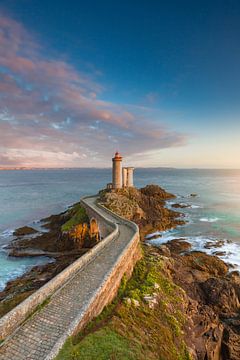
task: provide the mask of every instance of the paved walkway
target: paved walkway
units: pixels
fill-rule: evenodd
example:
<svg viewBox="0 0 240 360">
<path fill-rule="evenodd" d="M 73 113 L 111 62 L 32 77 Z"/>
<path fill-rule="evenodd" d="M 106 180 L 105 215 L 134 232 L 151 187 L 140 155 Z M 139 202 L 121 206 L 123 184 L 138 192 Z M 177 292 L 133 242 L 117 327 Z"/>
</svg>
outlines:
<svg viewBox="0 0 240 360">
<path fill-rule="evenodd" d="M 104 216 L 114 222 L 118 222 L 119 228 L 119 233 L 115 239 L 107 245 L 99 255 L 81 270 L 62 288 L 53 295 L 49 304 L 44 307 L 31 318 L 14 333 L 13 337 L 6 341 L 0 349 L 0 360 L 36 360 L 49 359 L 48 355 L 58 340 L 66 331 L 79 313 L 84 312 L 86 305 L 93 296 L 94 292 L 101 286 L 103 278 L 111 269 L 120 253 L 123 251 L 130 239 L 134 235 L 134 230 L 126 225 L 123 221 L 118 220 L 102 209 L 97 208 Z M 89 198 L 86 202 L 93 208 L 97 207 L 94 202 L 95 198 Z"/>
</svg>

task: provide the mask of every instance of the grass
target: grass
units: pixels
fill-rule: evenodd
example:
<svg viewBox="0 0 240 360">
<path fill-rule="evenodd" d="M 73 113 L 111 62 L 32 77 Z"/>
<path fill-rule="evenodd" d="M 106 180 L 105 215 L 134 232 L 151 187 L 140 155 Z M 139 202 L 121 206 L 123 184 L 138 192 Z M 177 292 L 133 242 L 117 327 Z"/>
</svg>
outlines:
<svg viewBox="0 0 240 360">
<path fill-rule="evenodd" d="M 141 359 L 141 354 L 139 348 L 132 349 L 129 341 L 125 338 L 114 331 L 108 328 L 103 328 L 88 336 L 83 339 L 78 345 L 73 345 L 71 337 L 69 338 L 63 349 L 57 357 L 56 360 L 79 360 L 77 359 L 86 360 L 94 360 L 92 359 L 101 360 L 136 360 Z"/>
<path fill-rule="evenodd" d="M 85 210 L 81 205 L 82 204 L 78 203 L 72 207 L 69 211 L 68 216 L 69 214 L 70 218 L 68 221 L 63 224 L 61 228 L 62 232 L 66 232 L 70 230 L 75 226 L 81 223 L 89 222 L 89 219 Z"/>
<path fill-rule="evenodd" d="M 89 323 L 86 328 L 74 337 L 70 337 L 55 360 L 136 360 L 190 360 L 183 338 L 183 327 L 186 320 L 182 310 L 182 304 L 184 300 L 183 291 L 174 284 L 164 272 L 164 263 L 162 259 L 152 255 L 150 250 L 145 248 L 143 259 L 138 262 L 134 269 L 133 275 L 130 280 L 123 279 L 117 295 L 113 302 L 106 307 L 100 315 Z M 144 295 L 157 296 L 158 301 L 154 308 L 150 308 L 148 303 L 144 299 Z M 138 300 L 140 306 L 136 306 L 131 302 L 126 299 L 133 299 Z"/>
</svg>

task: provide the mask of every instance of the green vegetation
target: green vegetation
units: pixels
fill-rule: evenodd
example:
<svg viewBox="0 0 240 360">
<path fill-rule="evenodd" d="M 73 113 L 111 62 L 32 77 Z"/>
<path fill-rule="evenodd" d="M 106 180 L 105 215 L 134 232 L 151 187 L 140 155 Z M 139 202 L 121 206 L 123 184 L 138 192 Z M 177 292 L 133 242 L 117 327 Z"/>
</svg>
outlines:
<svg viewBox="0 0 240 360">
<path fill-rule="evenodd" d="M 146 248 L 142 259 L 136 265 L 132 276 L 130 280 L 123 279 L 117 296 L 112 303 L 107 306 L 100 315 L 88 324 L 87 327 L 76 336 L 69 338 L 55 360 L 146 360 L 190 360 L 183 338 L 183 328 L 186 321 L 182 311 L 184 302 L 184 292 L 171 281 L 167 273 L 165 259 L 155 254 L 152 249 Z M 152 298 L 154 302 L 147 301 Z"/>
<path fill-rule="evenodd" d="M 119 360 L 117 359 L 133 360 L 140 359 L 141 357 L 140 349 L 136 347 L 135 351 L 132 351 L 129 341 L 125 338 L 109 328 L 106 327 L 84 338 L 79 345 L 73 345 L 71 338 L 67 341 L 63 349 L 56 359 L 63 360 L 76 360 L 80 359 L 87 360 L 94 360 L 92 359 L 101 360 Z M 135 354 L 138 354 L 138 357 L 136 358 Z"/>
<path fill-rule="evenodd" d="M 76 203 L 68 212 L 69 220 L 63 224 L 61 228 L 62 232 L 68 231 L 72 229 L 75 225 L 77 225 L 81 223 L 88 222 L 89 220 L 85 210 L 81 205 L 80 203 Z"/>
</svg>

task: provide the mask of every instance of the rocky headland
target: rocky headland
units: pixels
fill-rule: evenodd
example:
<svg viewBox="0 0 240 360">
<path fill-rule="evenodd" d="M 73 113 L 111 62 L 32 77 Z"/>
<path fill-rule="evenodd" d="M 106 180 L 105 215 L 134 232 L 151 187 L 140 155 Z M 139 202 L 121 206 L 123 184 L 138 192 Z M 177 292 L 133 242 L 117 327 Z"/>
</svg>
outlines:
<svg viewBox="0 0 240 360">
<path fill-rule="evenodd" d="M 122 189 L 112 192 L 103 191 L 100 198 L 102 202 L 106 207 L 129 220 L 134 221 L 139 226 L 140 230 L 141 239 L 144 240 L 147 234 L 157 231 L 165 231 L 176 227 L 176 226 L 185 224 L 183 216 L 180 212 L 174 211 L 165 207 L 166 200 L 175 199 L 176 196 L 167 192 L 158 186 L 154 185 L 148 185 L 142 189 L 130 188 Z"/>
<path fill-rule="evenodd" d="M 149 185 L 141 189 L 128 188 L 115 191 L 100 191 L 100 202 L 106 207 L 124 217 L 137 223 L 140 229 L 143 257 L 136 265 L 131 280 L 123 280 L 118 295 L 112 303 L 78 335 L 69 339 L 56 359 L 117 359 L 212 360 L 240 360 L 240 277 L 238 272 L 230 270 L 229 266 L 216 256 L 208 255 L 202 252 L 192 251 L 191 244 L 184 239 L 176 239 L 158 247 L 150 245 L 146 239 L 150 239 L 149 234 L 154 237 L 154 233 L 171 229 L 185 224 L 184 215 L 166 206 L 166 201 L 175 199 L 174 195 L 167 192 L 158 186 Z M 79 204 L 76 204 L 66 212 L 43 219 L 42 223 L 48 231 L 40 233 L 30 228 L 19 228 L 15 234 L 16 238 L 9 247 L 9 256 L 35 256 L 40 253 L 54 258 L 54 262 L 34 268 L 23 276 L 8 283 L 6 289 L 0 294 L 2 314 L 7 311 L 46 282 L 78 257 L 84 253 L 99 240 L 96 235 L 91 234 L 89 220 Z M 180 209 L 186 206 L 176 202 L 172 208 Z"/>
<path fill-rule="evenodd" d="M 56 359 L 72 359 L 75 353 L 76 359 L 123 359 L 206 360 L 240 360 L 240 277 L 238 272 L 229 270 L 229 266 L 216 256 L 191 250 L 191 244 L 184 239 L 176 239 L 158 247 L 150 245 L 145 239 L 147 234 L 166 230 L 184 224 L 184 219 L 181 214 L 165 207 L 166 200 L 174 199 L 174 195 L 168 193 L 157 186 L 151 185 L 141 189 L 123 189 L 118 191 L 101 193 L 101 202 L 111 210 L 137 223 L 140 229 L 142 243 L 143 257 L 136 265 L 131 279 L 127 282 L 123 281 L 117 297 L 103 312 L 100 316 L 91 322 L 86 329 L 68 341 Z M 182 208 L 180 204 L 173 207 Z"/>
</svg>

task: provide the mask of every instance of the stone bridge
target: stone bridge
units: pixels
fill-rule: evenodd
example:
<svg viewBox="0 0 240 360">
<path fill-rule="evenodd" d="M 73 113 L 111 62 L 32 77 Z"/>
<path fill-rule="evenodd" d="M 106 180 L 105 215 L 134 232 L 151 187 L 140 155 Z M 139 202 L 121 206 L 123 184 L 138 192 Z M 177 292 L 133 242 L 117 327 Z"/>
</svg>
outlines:
<svg viewBox="0 0 240 360">
<path fill-rule="evenodd" d="M 55 357 L 68 337 L 77 333 L 93 318 L 98 315 L 107 304 L 112 301 L 116 294 L 122 278 L 124 274 L 130 275 L 136 262 L 140 258 L 139 237 L 139 231 L 137 225 L 118 216 L 97 203 L 97 197 L 88 197 L 81 200 L 89 215 L 97 219 L 105 236 L 98 244 L 87 253 L 81 257 L 11 311 L 0 319 L 0 337 L 3 341 L 0 348 L 0 360 L 49 360 Z"/>
</svg>

